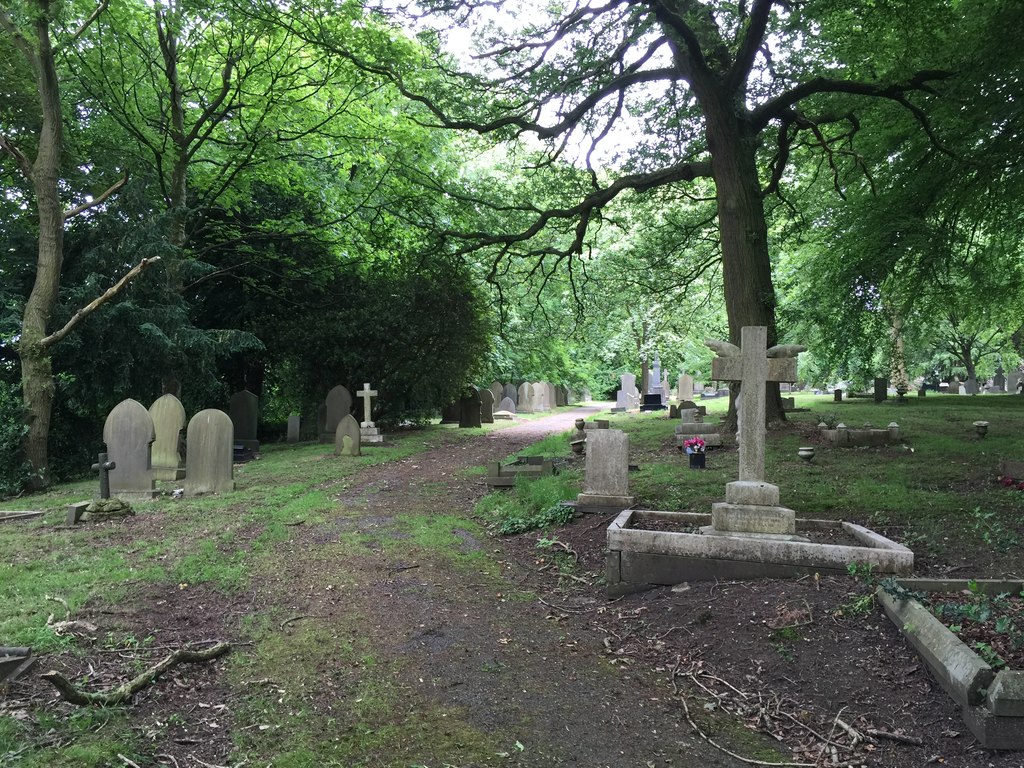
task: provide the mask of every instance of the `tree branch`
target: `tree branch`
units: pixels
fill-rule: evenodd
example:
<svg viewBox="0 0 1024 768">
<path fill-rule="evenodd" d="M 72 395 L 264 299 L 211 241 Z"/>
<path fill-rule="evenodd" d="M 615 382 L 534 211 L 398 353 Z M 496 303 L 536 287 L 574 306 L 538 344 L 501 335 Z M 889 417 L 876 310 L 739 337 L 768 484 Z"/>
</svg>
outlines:
<svg viewBox="0 0 1024 768">
<path fill-rule="evenodd" d="M 16 162 L 20 170 L 27 180 L 31 181 L 32 175 L 32 163 L 5 134 L 0 133 L 0 149 L 8 153 Z"/>
<path fill-rule="evenodd" d="M 98 196 L 89 201 L 64 212 L 63 217 L 65 221 L 101 204 L 111 196 L 121 189 L 127 182 L 128 178 L 127 174 Z"/>
<path fill-rule="evenodd" d="M 61 329 L 43 338 L 39 343 L 43 348 L 47 348 L 59 342 L 90 314 L 107 302 L 114 298 L 124 290 L 130 282 L 140 275 L 148 266 L 160 261 L 160 257 L 151 257 L 141 261 L 124 275 L 119 281 L 97 298 L 84 307 L 78 310 Z"/>
<path fill-rule="evenodd" d="M 734 91 L 745 83 L 753 66 L 757 53 L 762 44 L 769 19 L 774 0 L 755 0 L 753 5 L 744 36 L 734 63 L 727 77 L 727 81 L 730 92 Z"/>
<path fill-rule="evenodd" d="M 109 4 L 109 0 L 102 0 L 93 12 L 77 29 L 68 40 L 62 42 L 57 51 L 70 44 L 78 40 L 85 32 L 107 8 Z"/>
</svg>

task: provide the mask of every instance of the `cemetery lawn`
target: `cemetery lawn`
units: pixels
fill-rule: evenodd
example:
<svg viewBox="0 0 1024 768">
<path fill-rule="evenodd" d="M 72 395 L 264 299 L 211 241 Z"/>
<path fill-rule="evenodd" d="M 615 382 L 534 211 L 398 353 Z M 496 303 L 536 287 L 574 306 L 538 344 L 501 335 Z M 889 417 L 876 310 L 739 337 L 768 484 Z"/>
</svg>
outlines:
<svg viewBox="0 0 1024 768">
<path fill-rule="evenodd" d="M 979 750 L 951 703 L 870 597 L 877 576 L 860 569 L 848 576 L 742 583 L 697 583 L 606 600 L 602 584 L 605 518 L 581 517 L 540 530 L 499 536 L 503 520 L 547 513 L 554 499 L 579 490 L 580 465 L 569 464 L 553 483 L 488 494 L 479 466 L 520 453 L 547 434 L 568 430 L 579 411 L 562 409 L 554 415 L 481 431 L 438 427 L 407 433 L 346 462 L 321 445 L 267 446 L 261 459 L 236 469 L 237 491 L 217 497 L 156 501 L 125 522 L 63 528 L 64 505 L 92 494 L 93 480 L 0 504 L 0 509 L 45 509 L 42 521 L 0 524 L 0 645 L 31 645 L 42 659 L 34 673 L 9 686 L 0 705 L 0 766 L 404 766 L 735 766 L 741 762 L 701 739 L 694 725 L 726 749 L 753 761 L 810 763 L 881 765 L 1021 766 L 1021 755 Z M 814 412 L 793 414 L 790 425 L 768 437 L 767 475 L 798 515 L 861 522 L 915 549 L 918 575 L 968 578 L 1021 576 L 1024 493 L 996 482 L 998 459 L 1023 459 L 1024 397 L 930 397 L 900 405 L 796 397 Z M 686 470 L 664 414 L 612 416 L 631 435 L 632 489 L 641 508 L 707 512 L 737 471 L 734 448 L 709 452 L 706 471 Z M 210 663 L 178 666 L 138 694 L 130 706 L 88 710 L 63 703 L 37 673 L 56 668 L 81 687 L 99 691 L 121 683 L 182 645 L 202 646 L 216 640 L 232 642 L 232 652 Z M 831 412 L 852 427 L 900 422 L 905 443 L 881 448 L 830 448 L 817 436 L 816 421 Z M 561 436 L 527 452 L 569 457 L 567 438 Z M 983 418 L 992 425 L 985 440 L 975 439 L 972 422 Z M 800 445 L 817 446 L 813 464 L 796 457 Z M 54 631 L 64 618 L 85 623 Z"/>
</svg>

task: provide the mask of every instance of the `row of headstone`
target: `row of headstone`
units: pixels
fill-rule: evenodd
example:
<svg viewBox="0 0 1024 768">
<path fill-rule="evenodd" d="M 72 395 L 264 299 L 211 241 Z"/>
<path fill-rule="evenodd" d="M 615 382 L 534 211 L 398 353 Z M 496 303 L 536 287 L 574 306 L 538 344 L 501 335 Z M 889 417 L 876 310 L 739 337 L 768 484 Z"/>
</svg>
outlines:
<svg viewBox="0 0 1024 768">
<path fill-rule="evenodd" d="M 516 387 L 510 384 L 502 384 L 495 381 L 488 388 L 468 392 L 458 401 L 443 409 L 441 423 L 459 423 L 460 427 L 477 425 L 477 419 L 469 414 L 474 410 L 476 398 L 480 401 L 480 411 L 479 422 L 484 423 L 491 423 L 496 419 L 510 419 L 517 413 L 538 413 L 550 411 L 554 407 L 568 406 L 574 399 L 572 391 L 566 387 L 555 386 L 548 382 L 525 382 Z"/>
<path fill-rule="evenodd" d="M 636 386 L 636 379 L 634 374 L 630 373 L 623 373 L 620 377 L 620 387 L 616 393 L 616 403 L 611 412 L 622 412 L 639 407 L 640 395 L 639 391 Z"/>
<path fill-rule="evenodd" d="M 317 414 L 318 424 L 317 430 L 321 444 L 335 442 L 339 425 L 346 415 L 351 415 L 353 400 L 351 393 L 344 385 L 338 384 L 329 391 Z M 363 399 L 363 419 L 357 425 L 361 431 L 361 439 L 363 443 L 380 443 L 385 438 L 372 420 L 371 409 L 371 398 L 378 395 L 377 390 L 370 389 L 370 383 L 364 383 L 363 389 L 356 392 L 357 396 Z M 298 434 L 298 423 L 294 431 Z"/>
<path fill-rule="evenodd" d="M 123 400 L 108 414 L 102 433 L 110 466 L 107 470 L 111 494 L 126 501 L 153 499 L 156 494 L 156 480 L 184 480 L 184 493 L 188 496 L 234 490 L 233 471 L 234 425 L 227 413 L 214 409 L 205 409 L 188 420 L 184 469 L 182 474 L 180 447 L 180 434 L 185 425 L 185 409 L 174 395 L 168 394 L 157 399 L 149 410 L 133 399 Z"/>
</svg>

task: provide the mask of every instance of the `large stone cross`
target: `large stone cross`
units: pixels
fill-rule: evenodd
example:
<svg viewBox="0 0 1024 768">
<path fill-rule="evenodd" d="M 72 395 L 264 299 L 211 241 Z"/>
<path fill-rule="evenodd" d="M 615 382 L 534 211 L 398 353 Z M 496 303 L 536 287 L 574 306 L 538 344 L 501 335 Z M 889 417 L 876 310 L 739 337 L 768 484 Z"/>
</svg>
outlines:
<svg viewBox="0 0 1024 768">
<path fill-rule="evenodd" d="M 364 398 L 364 419 L 359 426 L 362 428 L 372 428 L 375 426 L 371 419 L 371 397 L 379 395 L 376 390 L 370 390 L 370 383 L 364 383 L 364 388 L 356 393 L 358 397 Z"/>
<path fill-rule="evenodd" d="M 765 385 L 766 381 L 791 382 L 797 379 L 797 354 L 807 348 L 801 345 L 781 345 L 767 349 L 767 328 L 763 326 L 748 326 L 741 329 L 741 347 L 722 341 L 708 340 L 704 343 L 718 354 L 712 361 L 712 379 L 741 382 L 738 411 L 739 481 L 764 481 L 765 468 L 765 436 L 766 396 Z"/>
</svg>

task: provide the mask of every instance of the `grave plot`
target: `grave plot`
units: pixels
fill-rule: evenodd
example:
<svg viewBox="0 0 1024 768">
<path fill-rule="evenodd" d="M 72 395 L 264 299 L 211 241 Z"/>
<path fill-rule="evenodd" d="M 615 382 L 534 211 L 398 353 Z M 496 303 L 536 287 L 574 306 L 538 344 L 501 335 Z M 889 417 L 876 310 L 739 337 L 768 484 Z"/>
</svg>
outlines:
<svg viewBox="0 0 1024 768">
<path fill-rule="evenodd" d="M 520 477 L 530 481 L 540 477 L 553 475 L 557 472 L 554 460 L 540 456 L 526 456 L 517 458 L 514 462 L 507 464 L 496 462 L 489 463 L 486 481 L 490 487 L 512 487 Z"/>
<path fill-rule="evenodd" d="M 902 442 L 902 432 L 897 422 L 892 422 L 885 428 L 874 428 L 869 425 L 859 429 L 852 429 L 841 423 L 833 429 L 828 428 L 824 425 L 819 425 L 823 438 L 831 445 L 841 447 L 868 446 L 879 446 Z"/>
<path fill-rule="evenodd" d="M 1024 581 L 899 579 L 893 588 L 879 587 L 876 596 L 890 619 L 917 651 L 941 686 L 960 707 L 963 720 L 980 744 L 987 749 L 1024 749 L 1024 667 L 995 669 L 990 662 L 999 663 L 992 655 L 987 660 L 952 631 L 921 602 L 931 596 L 946 593 L 1020 596 L 1024 587 Z"/>
</svg>

